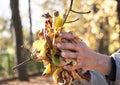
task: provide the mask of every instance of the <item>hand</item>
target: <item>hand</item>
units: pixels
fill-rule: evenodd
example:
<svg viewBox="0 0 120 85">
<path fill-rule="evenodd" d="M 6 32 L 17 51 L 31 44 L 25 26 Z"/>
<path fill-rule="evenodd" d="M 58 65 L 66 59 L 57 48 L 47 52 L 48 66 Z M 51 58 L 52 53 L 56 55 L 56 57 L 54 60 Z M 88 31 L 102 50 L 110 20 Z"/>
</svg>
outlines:
<svg viewBox="0 0 120 85">
<path fill-rule="evenodd" d="M 68 58 L 73 58 L 78 60 L 78 63 L 76 67 L 79 69 L 80 68 L 82 68 L 88 70 L 95 70 L 104 74 L 107 75 L 109 74 L 111 67 L 111 62 L 110 57 L 107 56 L 96 52 L 90 49 L 82 40 L 78 38 L 72 33 L 61 33 L 60 36 L 62 38 L 71 41 L 69 42 L 64 43 L 62 42 L 57 44 L 57 47 L 60 49 L 62 49 L 61 55 L 63 56 L 61 57 Z M 65 66 L 64 68 L 68 70 L 71 70 L 72 67 L 70 66 Z M 71 51 L 65 51 L 67 50 L 73 50 Z"/>
</svg>

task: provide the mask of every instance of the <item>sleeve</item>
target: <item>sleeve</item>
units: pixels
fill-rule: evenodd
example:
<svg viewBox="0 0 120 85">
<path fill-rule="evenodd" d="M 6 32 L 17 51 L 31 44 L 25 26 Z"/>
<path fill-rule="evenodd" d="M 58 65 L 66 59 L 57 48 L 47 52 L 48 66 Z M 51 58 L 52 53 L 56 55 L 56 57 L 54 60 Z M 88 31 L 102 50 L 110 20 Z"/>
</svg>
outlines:
<svg viewBox="0 0 120 85">
<path fill-rule="evenodd" d="M 91 77 L 90 82 L 82 84 L 85 85 L 108 85 L 108 83 L 105 76 L 98 72 L 94 71 L 90 71 Z"/>
<path fill-rule="evenodd" d="M 110 56 L 113 57 L 114 61 L 115 59 L 116 69 L 116 74 L 115 85 L 120 85 L 120 50 L 115 53 Z"/>
<path fill-rule="evenodd" d="M 107 81 L 105 76 L 98 72 L 94 71 L 90 71 L 90 73 L 91 77 L 89 82 L 82 82 L 78 80 L 75 80 L 74 83 L 73 81 L 71 85 L 109 85 Z"/>
</svg>

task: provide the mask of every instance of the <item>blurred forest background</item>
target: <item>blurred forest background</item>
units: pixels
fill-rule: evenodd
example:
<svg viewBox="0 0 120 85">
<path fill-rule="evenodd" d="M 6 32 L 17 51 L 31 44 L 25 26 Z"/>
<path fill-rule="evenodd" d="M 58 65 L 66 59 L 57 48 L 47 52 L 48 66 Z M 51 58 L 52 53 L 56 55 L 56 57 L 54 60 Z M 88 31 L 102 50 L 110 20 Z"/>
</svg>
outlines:
<svg viewBox="0 0 120 85">
<path fill-rule="evenodd" d="M 29 75 L 42 72 L 43 71 L 43 67 L 42 63 L 31 62 L 25 65 L 24 65 L 17 70 L 15 71 L 12 70 L 12 67 L 19 63 L 20 63 L 26 59 L 31 54 L 21 47 L 22 44 L 28 48 L 30 48 L 33 42 L 37 39 L 36 34 L 35 34 L 37 30 L 39 30 L 44 27 L 44 20 L 41 16 L 45 13 L 49 12 L 52 16 L 53 11 L 56 10 L 60 11 L 63 15 L 66 11 L 68 11 L 70 3 L 70 0 L 0 0 L 0 81 L 3 80 L 18 77 L 19 80 L 29 80 Z M 71 31 L 75 32 L 78 36 L 85 41 L 90 48 L 101 53 L 110 55 L 111 54 L 119 49 L 120 49 L 120 0 L 74 0 L 73 7 L 74 10 L 83 12 L 90 11 L 91 11 L 91 13 L 82 15 L 83 14 L 76 14 L 72 12 L 71 11 L 69 16 L 67 20 L 69 21 L 77 18 L 81 19 L 78 21 L 73 23 L 67 24 L 65 26 L 66 31 Z"/>
</svg>

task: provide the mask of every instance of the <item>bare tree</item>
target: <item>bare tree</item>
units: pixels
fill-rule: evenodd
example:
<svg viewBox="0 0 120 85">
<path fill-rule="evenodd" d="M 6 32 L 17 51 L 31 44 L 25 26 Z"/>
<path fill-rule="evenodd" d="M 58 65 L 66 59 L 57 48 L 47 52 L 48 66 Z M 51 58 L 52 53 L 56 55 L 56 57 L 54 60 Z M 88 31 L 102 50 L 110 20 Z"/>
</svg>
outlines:
<svg viewBox="0 0 120 85">
<path fill-rule="evenodd" d="M 16 50 L 15 48 L 16 52 L 17 64 L 21 63 L 22 62 L 23 62 L 22 52 L 21 45 L 23 45 L 23 37 L 22 28 L 21 21 L 19 13 L 19 0 L 10 0 L 10 5 L 12 13 L 12 20 L 11 18 L 14 29 L 15 34 L 15 38 L 16 48 L 15 46 Z M 19 69 L 18 67 L 18 72 L 19 80 L 28 80 L 28 77 L 25 65 L 21 66 Z"/>
<path fill-rule="evenodd" d="M 110 35 L 109 30 L 108 28 L 107 30 L 108 26 L 106 27 L 105 28 L 105 24 L 107 24 L 108 24 L 108 16 L 107 18 L 106 16 L 105 21 L 106 22 L 104 25 L 104 22 L 101 22 L 100 25 L 101 32 L 104 34 L 102 38 L 100 39 L 98 51 L 101 53 L 105 54 L 109 54 L 109 48 L 108 50 L 109 45 L 110 41 L 109 43 L 110 37 L 109 38 Z"/>
<path fill-rule="evenodd" d="M 32 45 L 33 41 L 33 37 L 32 30 L 32 24 L 31 11 L 31 0 L 28 0 L 29 12 L 29 16 L 30 28 L 30 33 L 29 31 L 30 35 L 29 40 L 30 41 L 30 45 Z"/>
</svg>

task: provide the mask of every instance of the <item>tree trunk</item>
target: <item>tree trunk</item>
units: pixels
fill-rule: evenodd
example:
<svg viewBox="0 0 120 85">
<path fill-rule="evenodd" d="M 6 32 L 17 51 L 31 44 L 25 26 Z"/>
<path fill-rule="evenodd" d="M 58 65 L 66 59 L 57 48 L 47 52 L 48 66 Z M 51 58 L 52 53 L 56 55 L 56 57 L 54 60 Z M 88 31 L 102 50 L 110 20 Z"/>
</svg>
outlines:
<svg viewBox="0 0 120 85">
<path fill-rule="evenodd" d="M 30 26 L 30 33 L 29 31 L 30 35 L 29 40 L 30 42 L 31 47 L 33 43 L 33 39 L 32 28 L 32 24 L 31 11 L 31 0 L 28 0 L 29 6 L 29 20 L 30 24 L 29 22 Z"/>
<path fill-rule="evenodd" d="M 103 36 L 100 41 L 99 44 L 98 51 L 103 54 L 109 54 L 109 48 L 108 50 L 109 44 L 109 39 L 110 41 L 109 34 L 109 29 L 108 28 L 110 27 L 104 25 L 106 24 L 103 23 L 107 23 L 108 25 L 108 17 L 106 17 L 106 21 L 105 22 L 101 22 L 100 25 L 101 32 L 103 32 Z"/>
<path fill-rule="evenodd" d="M 10 0 L 10 5 L 12 13 L 12 22 L 14 29 L 15 35 L 15 39 L 16 47 L 15 48 L 16 52 L 17 64 L 21 63 L 22 62 L 23 62 L 22 52 L 21 45 L 23 45 L 23 37 L 22 28 L 21 21 L 19 13 L 19 0 Z M 19 69 L 18 67 L 18 72 L 19 80 L 28 80 L 28 77 L 25 65 L 21 66 Z"/>
<path fill-rule="evenodd" d="M 119 33 L 118 31 L 119 35 L 119 39 L 118 39 L 120 43 L 120 0 L 116 0 L 117 2 L 117 11 L 118 15 L 119 27 Z M 120 45 L 119 46 L 120 48 Z"/>
</svg>

